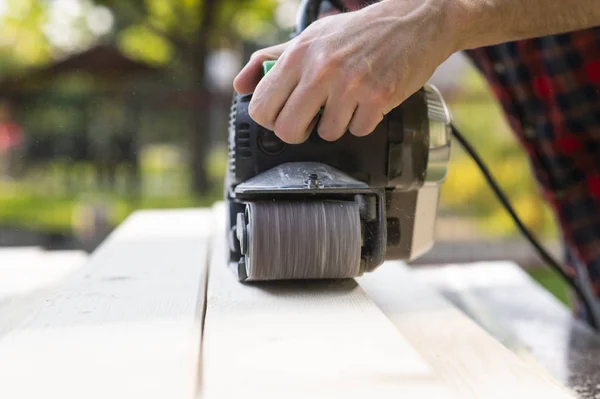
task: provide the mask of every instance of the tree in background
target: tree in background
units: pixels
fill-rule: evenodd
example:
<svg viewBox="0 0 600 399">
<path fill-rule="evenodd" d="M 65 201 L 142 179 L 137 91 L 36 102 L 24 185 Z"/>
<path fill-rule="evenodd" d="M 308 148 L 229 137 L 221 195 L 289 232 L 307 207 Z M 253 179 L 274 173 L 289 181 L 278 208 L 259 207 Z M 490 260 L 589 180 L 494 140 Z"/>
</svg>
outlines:
<svg viewBox="0 0 600 399">
<path fill-rule="evenodd" d="M 97 2 L 110 8 L 116 18 L 116 31 L 119 46 L 125 54 L 145 61 L 162 65 L 171 65 L 188 77 L 190 86 L 195 95 L 195 109 L 193 113 L 194 132 L 190 141 L 191 164 L 193 187 L 196 192 L 203 193 L 209 188 L 205 166 L 210 144 L 209 132 L 211 131 L 208 102 L 210 98 L 207 79 L 207 58 L 212 50 L 220 48 L 236 48 L 245 40 L 255 39 L 278 31 L 273 21 L 278 1 L 271 0 L 97 0 Z"/>
<path fill-rule="evenodd" d="M 221 48 L 238 50 L 243 41 L 277 36 L 280 31 L 273 20 L 280 1 L 273 0 L 54 0 L 0 0 L 0 74 L 50 62 L 54 57 L 86 49 L 100 40 L 115 43 L 126 56 L 165 68 L 184 83 L 194 95 L 193 130 L 189 144 L 193 189 L 200 194 L 205 193 L 209 187 L 205 166 L 208 151 L 210 147 L 209 86 L 207 79 L 207 60 L 211 51 Z"/>
</svg>

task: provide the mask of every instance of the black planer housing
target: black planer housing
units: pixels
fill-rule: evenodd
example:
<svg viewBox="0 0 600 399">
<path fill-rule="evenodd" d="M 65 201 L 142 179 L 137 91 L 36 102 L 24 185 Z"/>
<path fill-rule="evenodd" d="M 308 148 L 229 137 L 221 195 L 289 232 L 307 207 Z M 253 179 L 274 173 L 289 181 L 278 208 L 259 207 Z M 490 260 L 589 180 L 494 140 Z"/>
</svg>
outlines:
<svg viewBox="0 0 600 399">
<path fill-rule="evenodd" d="M 240 281 L 279 279 L 354 277 L 373 270 L 387 260 L 412 260 L 428 251 L 432 247 L 440 187 L 446 176 L 450 153 L 450 119 L 448 110 L 439 92 L 432 86 L 426 85 L 387 115 L 371 134 L 358 138 L 349 132 L 333 143 L 320 138 L 315 128 L 303 144 L 287 145 L 273 133 L 254 122 L 247 113 L 252 94 L 234 96 L 229 123 L 229 161 L 225 184 L 225 200 L 227 205 L 228 257 L 230 267 Z M 328 7 L 342 8 L 339 1 L 302 0 L 294 35 L 300 34 Z"/>
<path fill-rule="evenodd" d="M 372 271 L 386 260 L 412 260 L 429 250 L 432 246 L 440 185 L 445 178 L 450 154 L 450 118 L 442 97 L 434 87 L 428 85 L 419 90 L 400 106 L 390 112 L 369 136 L 357 137 L 348 132 L 334 143 L 323 140 L 315 129 L 303 144 L 287 145 L 273 133 L 254 122 L 248 114 L 248 106 L 252 95 L 236 95 L 231 110 L 229 130 L 229 162 L 226 181 L 226 200 L 228 207 L 229 255 L 230 264 L 240 281 L 250 279 L 246 270 L 247 224 L 246 204 L 256 201 L 298 201 L 336 199 L 354 201 L 359 204 L 362 233 L 361 260 L 360 273 Z"/>
</svg>

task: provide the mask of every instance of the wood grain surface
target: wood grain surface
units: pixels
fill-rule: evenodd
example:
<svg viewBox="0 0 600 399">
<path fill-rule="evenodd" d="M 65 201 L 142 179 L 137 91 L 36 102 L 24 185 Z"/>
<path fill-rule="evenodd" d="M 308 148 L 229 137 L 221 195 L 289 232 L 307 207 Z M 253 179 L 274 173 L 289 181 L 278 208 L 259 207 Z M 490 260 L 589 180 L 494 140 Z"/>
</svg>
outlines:
<svg viewBox="0 0 600 399">
<path fill-rule="evenodd" d="M 18 399 L 51 398 L 70 399 L 135 399 L 326 398 L 428 398 L 528 398 L 561 399 L 575 397 L 535 364 L 522 361 L 435 292 L 422 286 L 401 263 L 388 263 L 375 272 L 359 278 L 335 281 L 239 283 L 227 267 L 224 206 L 220 202 L 213 210 L 149 211 L 135 213 L 104 242 L 81 268 L 53 287 L 20 322 L 0 332 L 0 398 Z"/>
<path fill-rule="evenodd" d="M 600 399 L 600 335 L 574 316 L 573 312 L 518 265 L 512 262 L 478 262 L 466 264 L 451 264 L 419 267 L 411 271 L 413 276 L 420 282 L 433 288 L 476 322 L 518 356 L 527 361 L 533 360 L 544 367 L 557 380 L 571 389 L 582 399 Z"/>
<path fill-rule="evenodd" d="M 79 272 L 57 288 L 26 321 L 0 338 L 0 398 L 22 399 L 45 398 L 76 399 L 117 399 L 192 398 L 197 390 L 198 368 L 208 241 L 212 226 L 210 211 L 151 211 L 134 214 L 108 238 Z"/>
<path fill-rule="evenodd" d="M 503 346 L 460 311 L 432 290 L 421 284 L 401 262 L 389 262 L 371 274 L 362 276 L 358 280 L 361 286 L 385 313 L 408 341 L 429 363 L 444 380 L 453 387 L 459 398 L 487 398 L 491 399 L 520 398 L 533 398 L 558 399 L 575 398 L 575 396 L 555 380 L 540 366 L 532 361 L 526 362 Z"/>
<path fill-rule="evenodd" d="M 225 236 L 222 230 L 218 236 L 210 266 L 202 361 L 202 397 L 208 399 L 243 398 L 450 398 L 449 391 L 430 365 L 416 352 L 354 280 L 340 280 L 332 282 L 271 282 L 263 284 L 240 284 L 226 267 L 224 254 Z M 217 226 L 224 225 L 222 208 L 216 207 Z"/>
<path fill-rule="evenodd" d="M 20 247 L 18 248 L 0 248 L 0 337 L 16 327 L 31 315 L 43 302 L 53 288 L 62 281 L 75 273 L 85 262 L 88 255 L 82 251 L 45 251 L 40 248 L 32 247 Z"/>
<path fill-rule="evenodd" d="M 26 295 L 57 283 L 80 267 L 87 260 L 87 254 L 82 251 L 47 251 L 37 248 L 2 248 L 0 252 L 0 303 L 8 298 Z"/>
</svg>

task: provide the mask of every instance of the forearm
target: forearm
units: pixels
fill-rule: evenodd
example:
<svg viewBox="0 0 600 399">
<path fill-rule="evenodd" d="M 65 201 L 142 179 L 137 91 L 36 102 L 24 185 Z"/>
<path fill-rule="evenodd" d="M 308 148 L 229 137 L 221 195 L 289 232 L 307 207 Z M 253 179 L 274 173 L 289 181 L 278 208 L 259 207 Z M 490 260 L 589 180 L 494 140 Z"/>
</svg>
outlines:
<svg viewBox="0 0 600 399">
<path fill-rule="evenodd" d="M 448 29 L 453 29 L 458 36 L 461 50 L 507 42 L 562 33 L 600 26 L 600 0 L 440 0 L 448 3 L 446 23 Z"/>
</svg>

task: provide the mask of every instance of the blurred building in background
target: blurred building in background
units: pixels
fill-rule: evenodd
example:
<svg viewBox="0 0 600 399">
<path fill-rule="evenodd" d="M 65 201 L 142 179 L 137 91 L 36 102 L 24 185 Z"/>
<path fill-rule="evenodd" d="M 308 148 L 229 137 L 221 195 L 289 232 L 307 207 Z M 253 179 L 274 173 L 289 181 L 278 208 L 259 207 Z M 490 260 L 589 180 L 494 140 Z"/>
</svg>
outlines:
<svg viewBox="0 0 600 399">
<path fill-rule="evenodd" d="M 226 159 L 226 136 L 233 78 L 255 49 L 289 39 L 300 0 L 0 0 L 0 245 L 41 245 L 51 248 L 94 248 L 111 230 L 136 209 L 206 206 L 221 198 Z M 549 209 L 540 198 L 526 158 L 509 129 L 498 106 L 482 78 L 461 54 L 456 54 L 437 70 L 431 80 L 443 93 L 452 110 L 453 117 L 490 166 L 529 228 L 552 244 L 557 230 Z M 443 188 L 438 233 L 439 244 L 425 261 L 473 260 L 511 254 L 522 264 L 537 263 L 469 158 L 455 145 L 449 176 Z"/>
<path fill-rule="evenodd" d="M 77 247 L 91 250 L 134 209 L 205 206 L 221 198 L 225 159 L 226 133 L 232 94 L 232 79 L 250 53 L 260 46 L 260 40 L 277 41 L 283 34 L 276 17 L 280 4 L 274 0 L 169 1 L 137 0 L 0 0 L 0 245 L 42 245 L 53 248 Z"/>
</svg>

